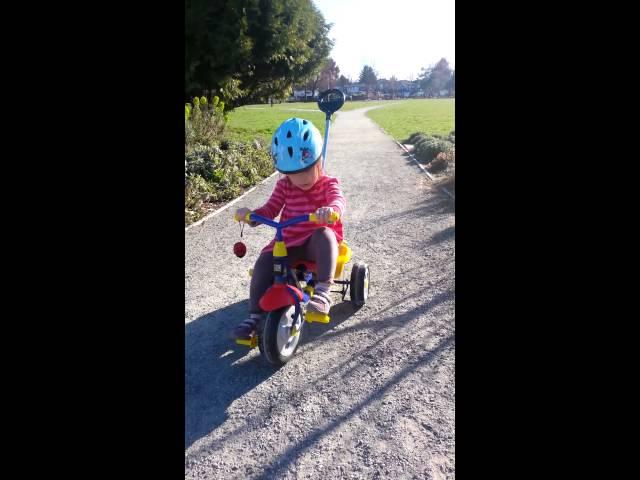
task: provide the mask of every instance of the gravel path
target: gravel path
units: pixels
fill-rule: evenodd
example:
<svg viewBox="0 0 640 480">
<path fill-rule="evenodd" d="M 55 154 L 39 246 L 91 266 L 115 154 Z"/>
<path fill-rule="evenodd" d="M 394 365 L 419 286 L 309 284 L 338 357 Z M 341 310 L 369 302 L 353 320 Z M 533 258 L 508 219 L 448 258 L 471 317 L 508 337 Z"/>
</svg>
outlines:
<svg viewBox="0 0 640 480">
<path fill-rule="evenodd" d="M 455 211 L 447 195 L 429 188 L 427 176 L 364 114 L 366 109 L 340 112 L 330 131 L 327 166 L 330 174 L 339 176 L 348 204 L 344 220 L 346 237 L 357 260 L 368 262 L 371 272 L 370 300 L 358 311 L 336 297 L 329 325 L 306 324 L 296 357 L 278 371 L 266 365 L 256 349 L 250 350 L 235 345 L 228 336 L 233 326 L 246 315 L 249 278 L 247 273 L 259 252 L 275 233 L 269 227 L 244 228 L 244 239 L 249 251 L 242 260 L 232 254 L 232 245 L 239 240 L 239 227 L 231 217 L 237 206 L 256 208 L 265 202 L 278 177 L 271 178 L 237 204 L 185 232 L 185 327 L 186 345 L 185 478 L 190 479 L 443 479 L 455 477 Z"/>
</svg>

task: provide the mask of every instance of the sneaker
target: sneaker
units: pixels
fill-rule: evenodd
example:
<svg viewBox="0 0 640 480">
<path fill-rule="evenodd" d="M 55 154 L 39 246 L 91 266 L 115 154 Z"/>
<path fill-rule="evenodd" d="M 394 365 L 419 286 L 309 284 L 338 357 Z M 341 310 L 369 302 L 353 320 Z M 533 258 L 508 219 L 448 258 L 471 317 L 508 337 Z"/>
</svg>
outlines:
<svg viewBox="0 0 640 480">
<path fill-rule="evenodd" d="M 307 305 L 307 312 L 315 312 L 323 314 L 328 314 L 330 310 L 332 302 L 330 297 L 329 292 L 321 291 L 316 290 Z"/>
<path fill-rule="evenodd" d="M 233 334 L 238 339 L 248 339 L 252 338 L 255 334 L 257 330 L 258 325 L 263 315 L 255 314 L 251 314 L 248 318 L 244 320 L 235 327 Z"/>
</svg>

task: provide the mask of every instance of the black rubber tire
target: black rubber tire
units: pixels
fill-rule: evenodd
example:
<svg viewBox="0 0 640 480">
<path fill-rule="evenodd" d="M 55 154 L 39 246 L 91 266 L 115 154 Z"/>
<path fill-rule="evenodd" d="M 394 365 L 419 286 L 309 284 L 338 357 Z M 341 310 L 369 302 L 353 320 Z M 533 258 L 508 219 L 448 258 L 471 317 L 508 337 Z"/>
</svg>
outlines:
<svg viewBox="0 0 640 480">
<path fill-rule="evenodd" d="M 351 269 L 350 290 L 350 300 L 353 305 L 358 308 L 363 306 L 365 304 L 368 297 L 369 285 L 369 267 L 363 262 L 356 262 Z"/>
<path fill-rule="evenodd" d="M 277 342 L 277 337 L 282 315 L 290 308 L 288 306 L 268 313 L 264 321 L 260 332 L 258 345 L 261 354 L 267 363 L 275 367 L 280 367 L 286 363 L 294 357 L 300 343 L 299 338 L 292 352 L 285 356 L 280 353 Z"/>
</svg>

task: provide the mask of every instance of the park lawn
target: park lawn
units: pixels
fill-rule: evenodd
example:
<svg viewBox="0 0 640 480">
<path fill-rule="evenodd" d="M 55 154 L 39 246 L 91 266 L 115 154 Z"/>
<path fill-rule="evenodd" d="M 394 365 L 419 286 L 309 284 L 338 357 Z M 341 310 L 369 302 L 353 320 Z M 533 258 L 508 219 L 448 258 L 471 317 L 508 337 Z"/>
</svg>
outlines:
<svg viewBox="0 0 640 480">
<path fill-rule="evenodd" d="M 396 139 L 401 140 L 406 138 L 412 133 L 419 131 L 432 134 L 434 133 L 447 134 L 454 129 L 454 99 L 408 99 L 410 100 L 353 101 L 347 101 L 337 113 L 338 117 L 340 112 L 380 105 L 384 107 L 372 110 L 366 114 Z M 264 145 L 269 144 L 272 134 L 282 122 L 288 118 L 297 116 L 310 120 L 324 136 L 325 116 L 319 109 L 316 102 L 295 102 L 270 105 L 249 105 L 237 108 L 229 113 L 226 136 L 232 140 L 249 141 L 257 139 Z"/>
<path fill-rule="evenodd" d="M 359 100 L 357 101 L 346 101 L 340 111 L 348 111 L 357 109 L 364 108 L 391 103 L 391 101 L 387 100 Z"/>
<path fill-rule="evenodd" d="M 319 111 L 317 101 L 311 101 L 309 102 L 297 102 L 274 104 L 273 107 L 267 104 L 248 105 L 240 108 L 245 108 L 253 110 L 271 109 L 284 110 L 290 110 L 293 114 L 299 110 L 312 110 Z M 373 100 L 365 101 L 361 100 L 355 101 L 349 101 L 347 100 L 339 111 L 346 111 L 373 106 L 380 104 L 391 103 L 390 101 L 378 100 Z"/>
<path fill-rule="evenodd" d="M 397 101 L 390 105 L 372 110 L 366 113 L 370 118 L 398 141 L 408 138 L 410 134 L 418 131 L 430 134 L 448 134 L 455 129 L 454 115 L 455 105 L 455 99 L 410 99 Z"/>
<path fill-rule="evenodd" d="M 276 106 L 272 108 L 267 105 L 245 106 L 237 108 L 230 112 L 225 136 L 232 140 L 246 141 L 250 142 L 257 138 L 264 145 L 268 145 L 274 132 L 284 120 L 292 117 L 299 116 L 311 121 L 320 131 L 324 135 L 325 114 L 318 110 L 315 103 L 316 108 L 315 111 L 303 112 L 290 111 Z M 297 115 L 302 112 L 304 115 Z"/>
<path fill-rule="evenodd" d="M 272 106 L 265 104 L 248 105 L 237 108 L 229 112 L 229 118 L 225 136 L 232 140 L 243 141 L 252 141 L 257 138 L 263 145 L 268 144 L 273 133 L 282 122 L 288 118 L 297 116 L 310 120 L 320 131 L 324 136 L 325 124 L 325 114 L 319 111 L 317 102 L 299 102 L 276 104 Z M 343 111 L 347 111 L 386 103 L 385 101 L 347 101 L 336 115 Z"/>
</svg>

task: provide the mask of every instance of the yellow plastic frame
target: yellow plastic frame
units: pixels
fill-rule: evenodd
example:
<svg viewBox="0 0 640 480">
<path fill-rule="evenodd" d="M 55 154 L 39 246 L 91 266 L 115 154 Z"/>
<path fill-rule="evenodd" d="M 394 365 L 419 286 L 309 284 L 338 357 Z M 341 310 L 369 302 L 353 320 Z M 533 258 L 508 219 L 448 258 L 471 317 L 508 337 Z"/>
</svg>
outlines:
<svg viewBox="0 0 640 480">
<path fill-rule="evenodd" d="M 338 248 L 338 255 L 334 277 L 337 279 L 341 278 L 344 269 L 344 265 L 350 261 L 352 257 L 352 251 L 345 240 L 344 240 L 339 243 Z"/>
</svg>

